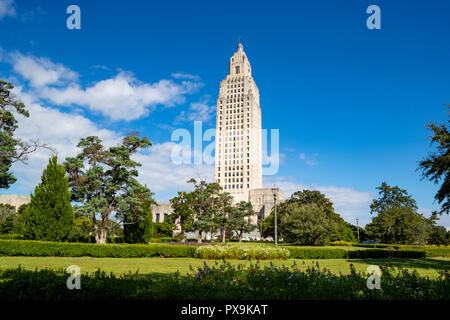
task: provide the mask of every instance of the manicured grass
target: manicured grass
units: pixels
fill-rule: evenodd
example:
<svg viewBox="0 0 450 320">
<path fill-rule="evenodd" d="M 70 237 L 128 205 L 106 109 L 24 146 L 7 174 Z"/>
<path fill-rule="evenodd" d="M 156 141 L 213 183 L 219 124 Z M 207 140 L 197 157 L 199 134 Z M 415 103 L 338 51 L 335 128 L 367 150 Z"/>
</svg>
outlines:
<svg viewBox="0 0 450 320">
<path fill-rule="evenodd" d="M 90 273 L 100 269 L 108 273 L 121 274 L 125 274 L 130 272 L 134 273 L 138 270 L 141 275 L 152 278 L 161 278 L 168 274 L 178 271 L 183 275 L 190 271 L 189 266 L 197 267 L 203 264 L 203 260 L 192 258 L 101 258 L 79 257 L 25 257 L 16 256 L 12 257 L 0 257 L 0 268 L 13 268 L 21 265 L 23 268 L 32 270 L 36 269 L 57 269 L 61 268 L 65 269 L 71 265 L 76 265 L 80 267 L 82 273 Z M 298 259 L 278 260 L 272 260 L 273 264 L 291 266 L 295 262 L 299 268 L 304 269 L 308 266 L 318 262 L 320 267 L 329 269 L 334 273 L 342 273 L 346 274 L 350 272 L 349 263 L 353 264 L 357 272 L 365 271 L 369 265 L 384 265 L 389 264 L 412 270 L 416 270 L 422 276 L 428 276 L 434 278 L 438 276 L 437 270 L 450 269 L 450 257 L 444 258 L 423 258 L 413 259 L 403 258 L 381 259 L 329 259 L 311 260 L 307 259 L 303 260 Z M 247 265 L 256 261 L 236 260 L 226 260 L 234 264 L 238 264 Z M 271 261 L 264 261 L 260 261 L 261 265 L 269 265 Z M 208 264 L 214 263 L 214 260 L 208 260 Z"/>
</svg>

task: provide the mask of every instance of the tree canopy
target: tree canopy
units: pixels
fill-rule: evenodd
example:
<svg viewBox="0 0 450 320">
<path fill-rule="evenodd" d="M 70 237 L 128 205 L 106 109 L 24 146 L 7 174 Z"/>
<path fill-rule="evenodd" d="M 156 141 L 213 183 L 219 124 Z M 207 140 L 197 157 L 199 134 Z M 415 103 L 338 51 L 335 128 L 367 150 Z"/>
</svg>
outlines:
<svg viewBox="0 0 450 320">
<path fill-rule="evenodd" d="M 448 128 L 445 124 L 439 125 L 434 123 L 430 123 L 426 125 L 434 134 L 428 138 L 431 140 L 431 144 L 437 144 L 437 150 L 419 163 L 419 167 L 422 171 L 422 177 L 428 179 L 436 184 L 442 183 L 436 194 L 435 198 L 441 206 L 441 210 L 440 213 L 449 213 L 450 209 L 450 135 Z"/>
<path fill-rule="evenodd" d="M 91 136 L 81 139 L 78 145 L 82 151 L 75 157 L 66 158 L 64 165 L 69 177 L 69 182 L 72 192 L 72 200 L 82 204 L 81 211 L 92 219 L 96 243 L 106 243 L 107 230 L 110 214 L 115 213 L 122 219 L 133 219 L 142 213 L 145 201 L 151 201 L 150 190 L 145 186 L 141 186 L 136 179 L 138 175 L 137 169 L 141 164 L 131 159 L 132 155 L 140 149 L 151 146 L 151 142 L 146 138 L 141 138 L 132 134 L 123 138 L 121 145 L 108 148 L 104 147 L 100 138 L 95 136 Z M 97 213 L 101 218 L 101 226 L 97 226 Z"/>
</svg>

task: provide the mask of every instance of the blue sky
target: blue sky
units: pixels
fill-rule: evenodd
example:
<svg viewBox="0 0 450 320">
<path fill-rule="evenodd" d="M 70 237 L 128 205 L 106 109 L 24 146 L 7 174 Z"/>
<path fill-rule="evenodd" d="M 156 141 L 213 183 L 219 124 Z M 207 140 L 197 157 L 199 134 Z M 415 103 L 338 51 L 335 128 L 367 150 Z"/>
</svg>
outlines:
<svg viewBox="0 0 450 320">
<path fill-rule="evenodd" d="M 190 176 L 212 178 L 212 166 L 178 166 L 170 162 L 172 131 L 180 127 L 193 131 L 193 120 L 202 120 L 204 129 L 215 127 L 215 106 L 219 82 L 227 75 L 228 63 L 240 37 L 252 66 L 254 78 L 260 90 L 263 128 L 280 130 L 280 169 L 276 175 L 263 177 L 264 186 L 278 185 L 288 194 L 302 188 L 318 189 L 334 200 L 336 209 L 347 221 L 354 223 L 357 216 L 363 225 L 371 220 L 368 207 L 382 181 L 406 189 L 417 201 L 421 211 L 427 215 L 439 205 L 432 200 L 438 186 L 421 179 L 417 163 L 433 149 L 426 138 L 431 134 L 424 125 L 430 121 L 444 123 L 447 119 L 445 104 L 450 103 L 450 3 L 446 1 L 265 1 L 166 1 L 162 2 L 130 0 L 125 2 L 95 1 L 38 1 L 0 0 L 0 77 L 16 84 L 16 94 L 30 107 L 31 119 L 20 119 L 18 133 L 24 140 L 36 138 L 55 147 L 60 158 L 73 154 L 79 137 L 99 134 L 107 144 L 115 144 L 129 131 L 138 130 L 153 142 L 153 147 L 137 156 L 143 163 L 140 180 L 149 185 L 158 201 L 166 201 L 178 191 L 189 187 L 184 183 Z M 42 150 L 31 156 L 27 165 L 17 164 L 13 169 L 20 180 L 2 194 L 30 194 L 38 181 L 50 153 Z M 381 30 L 370 30 L 366 27 L 367 7 L 374 4 L 381 8 Z M 81 8 L 81 30 L 68 30 L 66 8 L 73 3 Z M 450 219 L 446 215 L 440 223 L 450 228 Z"/>
</svg>

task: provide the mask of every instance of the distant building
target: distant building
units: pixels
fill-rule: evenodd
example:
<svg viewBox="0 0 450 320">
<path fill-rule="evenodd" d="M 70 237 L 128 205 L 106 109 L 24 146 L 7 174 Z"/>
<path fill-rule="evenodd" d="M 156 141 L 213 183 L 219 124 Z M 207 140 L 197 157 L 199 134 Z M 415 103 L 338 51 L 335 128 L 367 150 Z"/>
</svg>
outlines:
<svg viewBox="0 0 450 320">
<path fill-rule="evenodd" d="M 30 201 L 30 197 L 22 195 L 0 195 L 0 203 L 3 204 L 8 204 L 15 207 L 17 212 L 17 210 L 20 206 L 24 204 L 28 204 Z"/>
</svg>

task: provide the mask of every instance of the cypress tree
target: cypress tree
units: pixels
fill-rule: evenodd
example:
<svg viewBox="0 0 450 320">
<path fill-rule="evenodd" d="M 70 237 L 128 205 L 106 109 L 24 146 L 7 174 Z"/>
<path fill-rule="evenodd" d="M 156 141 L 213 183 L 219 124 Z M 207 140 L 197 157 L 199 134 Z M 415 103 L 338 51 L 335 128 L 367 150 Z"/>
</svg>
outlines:
<svg viewBox="0 0 450 320">
<path fill-rule="evenodd" d="M 54 156 L 49 159 L 49 163 L 43 173 L 41 178 L 41 182 L 35 189 L 34 195 L 31 193 L 31 200 L 24 213 L 24 236 L 31 239 L 55 241 L 64 241 L 68 236 L 73 224 L 74 218 L 74 211 L 70 202 L 71 198 L 71 193 L 69 189 L 68 179 L 65 175 L 65 170 L 63 166 L 57 163 L 57 157 Z"/>
</svg>

